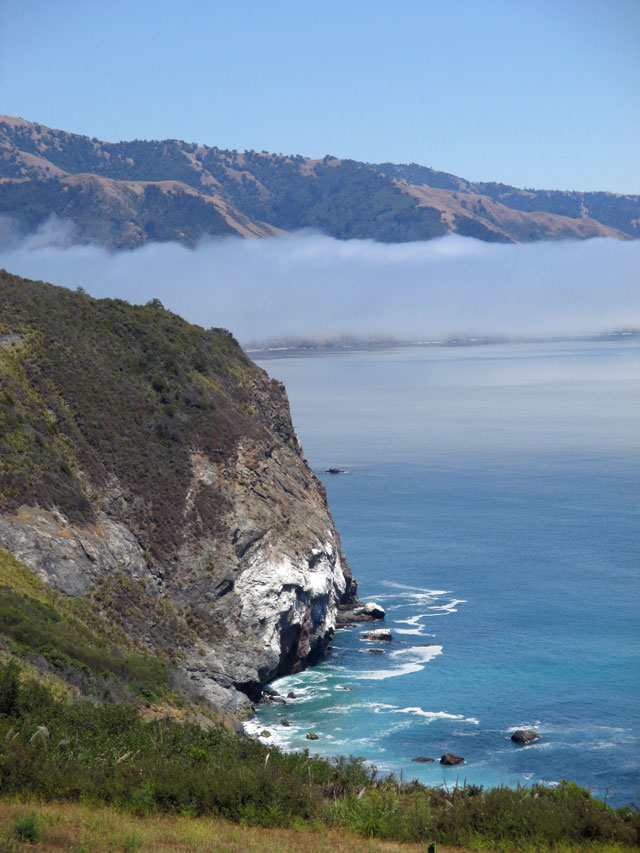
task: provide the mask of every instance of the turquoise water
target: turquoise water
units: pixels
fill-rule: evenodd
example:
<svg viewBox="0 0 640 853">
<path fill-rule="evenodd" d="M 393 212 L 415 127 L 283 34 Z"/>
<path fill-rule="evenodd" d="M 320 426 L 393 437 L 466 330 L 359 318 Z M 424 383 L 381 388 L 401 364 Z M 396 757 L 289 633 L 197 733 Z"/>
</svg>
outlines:
<svg viewBox="0 0 640 853">
<path fill-rule="evenodd" d="M 381 603 L 394 638 L 381 655 L 369 653 L 362 625 L 337 632 L 333 650 L 319 666 L 273 683 L 276 690 L 297 694 L 286 706 L 261 707 L 252 730 L 270 729 L 273 740 L 288 749 L 310 748 L 321 755 L 361 755 L 380 770 L 431 784 L 513 785 L 570 778 L 616 805 L 640 800 L 638 731 L 640 718 L 639 454 L 638 450 L 640 345 L 635 339 L 615 342 L 502 345 L 455 348 L 423 348 L 266 360 L 262 366 L 287 385 L 294 422 L 309 461 L 326 484 L 329 503 L 363 599 Z M 438 759 L 446 750 L 466 758 L 457 768 L 411 762 L 418 755 Z M 542 737 L 532 745 L 517 748 L 509 739 L 514 728 L 534 728 Z M 324 475 L 329 464 L 347 468 L 349 475 Z M 312 745 L 304 736 L 310 730 L 320 735 Z"/>
</svg>

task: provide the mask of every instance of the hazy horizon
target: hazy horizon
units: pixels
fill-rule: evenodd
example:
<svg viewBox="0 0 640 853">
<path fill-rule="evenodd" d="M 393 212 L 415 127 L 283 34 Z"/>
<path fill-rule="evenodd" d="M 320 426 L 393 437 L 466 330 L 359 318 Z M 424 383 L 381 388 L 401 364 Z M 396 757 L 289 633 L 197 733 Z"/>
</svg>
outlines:
<svg viewBox="0 0 640 853">
<path fill-rule="evenodd" d="M 342 241 L 312 232 L 300 232 L 289 237 L 264 240 L 231 238 L 205 239 L 192 249 L 176 243 L 151 243 L 132 250 L 111 251 L 97 245 L 75 244 L 72 224 L 53 217 L 32 234 L 20 236 L 11 220 L 0 216 L 0 265 L 12 273 L 74 289 L 81 286 L 94 297 L 116 297 L 141 305 L 156 297 L 170 310 L 199 325 L 228 328 L 242 343 L 295 337 L 382 336 L 416 340 L 474 336 L 539 337 L 601 333 L 637 326 L 640 315 L 640 293 L 636 282 L 640 264 L 640 242 L 600 238 L 583 241 L 550 241 L 522 244 L 496 244 L 454 235 L 423 242 L 388 244 L 365 240 Z"/>
</svg>

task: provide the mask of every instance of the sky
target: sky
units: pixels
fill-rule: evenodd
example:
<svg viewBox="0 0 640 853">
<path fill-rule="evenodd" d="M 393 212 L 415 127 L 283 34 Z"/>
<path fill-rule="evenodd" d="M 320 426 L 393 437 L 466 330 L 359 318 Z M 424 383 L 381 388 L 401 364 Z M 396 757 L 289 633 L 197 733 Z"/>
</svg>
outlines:
<svg viewBox="0 0 640 853">
<path fill-rule="evenodd" d="M 631 0 L 326 0 L 320 4 L 301 0 L 183 0 L 179 3 L 159 0 L 2 0 L 0 7 L 0 111 L 53 127 L 106 140 L 176 138 L 224 148 L 251 149 L 319 157 L 329 154 L 372 162 L 415 162 L 474 180 L 494 180 L 525 187 L 640 193 L 640 1 Z"/>
</svg>

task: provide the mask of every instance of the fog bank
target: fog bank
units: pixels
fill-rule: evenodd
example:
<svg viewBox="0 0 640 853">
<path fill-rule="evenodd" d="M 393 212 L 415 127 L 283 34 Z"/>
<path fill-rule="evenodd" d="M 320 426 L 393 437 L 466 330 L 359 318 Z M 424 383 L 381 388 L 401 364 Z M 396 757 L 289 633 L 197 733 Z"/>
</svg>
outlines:
<svg viewBox="0 0 640 853">
<path fill-rule="evenodd" d="M 158 297 L 167 308 L 200 325 L 228 327 L 242 342 L 303 335 L 386 335 L 417 340 L 463 335 L 531 335 L 582 334 L 640 325 L 640 242 L 603 239 L 506 245 L 490 244 L 454 235 L 426 242 L 383 245 L 369 240 L 342 241 L 312 233 L 300 233 L 288 238 L 264 240 L 219 239 L 204 241 L 194 250 L 175 243 L 149 244 L 137 249 L 113 252 L 98 246 L 73 244 L 73 231 L 66 223 L 53 219 L 29 237 L 19 237 L 6 219 L 0 226 L 0 265 L 12 273 L 73 288 L 80 286 L 96 297 L 118 297 L 138 304 Z"/>
</svg>

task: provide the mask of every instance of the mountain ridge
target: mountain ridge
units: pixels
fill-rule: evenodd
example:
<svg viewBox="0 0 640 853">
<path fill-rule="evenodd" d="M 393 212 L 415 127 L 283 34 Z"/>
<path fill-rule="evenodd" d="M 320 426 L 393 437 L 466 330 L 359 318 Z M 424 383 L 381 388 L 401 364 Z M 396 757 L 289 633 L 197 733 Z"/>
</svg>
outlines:
<svg viewBox="0 0 640 853">
<path fill-rule="evenodd" d="M 523 190 L 498 183 L 477 183 L 415 164 L 371 164 L 329 156 L 319 159 L 252 151 L 240 152 L 173 140 L 107 143 L 6 116 L 0 118 L 0 213 L 15 219 L 24 234 L 36 229 L 52 215 L 72 221 L 78 242 L 97 242 L 110 248 L 132 248 L 150 241 L 176 240 L 190 246 L 207 236 L 273 237 L 308 227 L 339 239 L 371 239 L 389 243 L 424 240 L 455 233 L 492 242 L 517 242 L 547 239 L 583 239 L 595 237 L 640 238 L 640 196 L 601 193 Z"/>
</svg>

